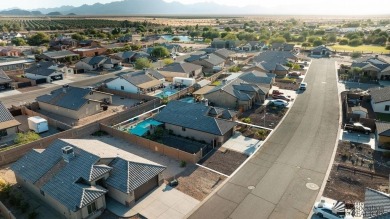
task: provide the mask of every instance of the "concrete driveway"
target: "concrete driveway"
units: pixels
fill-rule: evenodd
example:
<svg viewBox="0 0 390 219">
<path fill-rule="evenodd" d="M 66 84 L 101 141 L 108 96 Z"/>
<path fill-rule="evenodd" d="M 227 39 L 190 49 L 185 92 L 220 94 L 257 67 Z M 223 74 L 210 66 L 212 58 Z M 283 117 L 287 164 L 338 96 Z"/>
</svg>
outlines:
<svg viewBox="0 0 390 219">
<path fill-rule="evenodd" d="M 253 154 L 257 148 L 261 147 L 263 143 L 263 141 L 243 136 L 240 132 L 235 132 L 235 134 L 226 142 L 222 145 L 222 147 L 230 150 L 245 154 L 249 156 Z"/>
<path fill-rule="evenodd" d="M 371 148 L 375 150 L 375 143 L 376 145 L 375 139 L 375 135 L 371 133 L 372 134 L 367 135 L 362 133 L 355 133 L 353 132 L 351 133 L 342 129 L 340 131 L 340 140 L 347 141 L 349 141 L 363 144 L 367 144 L 371 146 Z"/>
<path fill-rule="evenodd" d="M 180 219 L 185 218 L 185 215 L 191 211 L 199 202 L 199 201 L 163 183 L 162 185 L 147 195 L 134 206 L 130 208 L 127 208 L 111 199 L 107 199 L 107 209 L 118 216 L 123 217 L 129 217 L 138 214 L 138 213 L 145 217 L 149 219 Z"/>
</svg>

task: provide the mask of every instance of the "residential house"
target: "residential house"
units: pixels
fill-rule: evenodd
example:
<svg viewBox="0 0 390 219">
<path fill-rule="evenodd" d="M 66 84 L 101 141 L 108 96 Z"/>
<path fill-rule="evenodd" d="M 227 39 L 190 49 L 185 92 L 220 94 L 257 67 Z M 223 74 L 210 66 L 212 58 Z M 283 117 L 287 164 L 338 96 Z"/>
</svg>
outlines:
<svg viewBox="0 0 390 219">
<path fill-rule="evenodd" d="M 1 101 L 0 102 L 0 140 L 5 139 L 9 141 L 12 141 L 18 131 L 18 127 L 20 124 L 12 115 Z"/>
<path fill-rule="evenodd" d="M 0 49 L 0 56 L 14 57 L 18 57 L 22 54 L 20 50 L 13 47 L 7 47 Z"/>
<path fill-rule="evenodd" d="M 272 88 L 272 86 L 275 82 L 275 80 L 276 74 L 257 71 L 253 70 L 255 71 L 245 71 L 238 77 L 248 83 L 251 83 L 259 85 L 265 87 L 263 86 L 267 87 Z"/>
<path fill-rule="evenodd" d="M 65 50 L 76 47 L 78 43 L 77 40 L 73 39 L 71 37 L 61 36 L 60 36 L 53 39 L 49 42 L 49 47 L 54 50 Z"/>
<path fill-rule="evenodd" d="M 261 51 L 266 49 L 266 44 L 264 42 L 254 41 L 250 41 L 244 45 L 240 46 L 241 50 L 249 52 L 252 51 Z"/>
<path fill-rule="evenodd" d="M 83 40 L 79 41 L 78 45 L 81 47 L 96 47 L 100 46 L 100 43 L 99 42 L 95 40 L 87 39 L 88 40 Z"/>
<path fill-rule="evenodd" d="M 311 48 L 310 55 L 310 56 L 315 58 L 328 57 L 333 53 L 333 51 L 329 49 L 326 45 L 321 45 L 316 47 L 312 49 Z"/>
<path fill-rule="evenodd" d="M 25 76 L 30 79 L 37 80 L 39 80 L 50 83 L 50 82 L 58 80 L 63 80 L 66 75 L 74 73 L 72 68 L 70 68 L 63 64 L 56 64 L 55 62 L 45 61 L 41 61 L 41 62 L 31 65 L 31 67 L 25 70 Z"/>
<path fill-rule="evenodd" d="M 362 76 L 368 77 L 372 79 L 379 80 L 390 80 L 390 63 L 385 60 L 378 57 L 379 56 L 376 56 L 372 57 L 365 57 L 358 59 L 352 63 L 351 68 L 357 67 L 362 69 Z"/>
<path fill-rule="evenodd" d="M 70 60 L 77 60 L 79 59 L 79 55 L 70 51 L 66 50 L 61 50 L 63 51 L 58 51 L 46 52 L 36 56 L 39 59 L 43 59 L 47 61 L 64 62 L 66 62 Z"/>
<path fill-rule="evenodd" d="M 24 73 L 24 69 L 28 68 L 32 63 L 35 63 L 35 59 L 26 58 L 10 57 L 4 57 L 0 58 L 0 69 L 4 71 L 5 73 L 10 74 L 15 74 L 19 75 Z"/>
<path fill-rule="evenodd" d="M 136 44 L 141 42 L 142 36 L 138 34 L 128 34 L 118 38 L 117 42 L 126 43 L 130 42 L 131 43 Z"/>
<path fill-rule="evenodd" d="M 225 40 L 217 38 L 215 38 L 211 43 L 211 47 L 214 48 L 220 49 L 225 48 L 230 49 L 234 49 L 239 46 L 239 43 L 241 42 L 234 40 Z"/>
<path fill-rule="evenodd" d="M 9 33 L 3 32 L 0 36 L 1 39 L 4 40 L 8 40 L 10 41 L 15 38 L 24 38 L 25 36 L 19 33 L 15 32 L 7 32 Z"/>
<path fill-rule="evenodd" d="M 283 77 L 287 74 L 288 74 L 290 68 L 285 65 L 289 62 L 294 62 L 298 61 L 298 59 L 293 53 L 285 51 L 265 51 L 256 56 L 255 56 L 253 61 L 255 66 L 260 67 L 258 68 L 263 70 L 263 71 L 276 74 L 278 76 Z"/>
<path fill-rule="evenodd" d="M 162 184 L 163 180 L 162 174 L 166 167 L 97 140 L 65 139 L 57 139 L 45 149 L 34 149 L 17 161 L 11 167 L 15 174 L 18 185 L 31 193 L 51 207 L 59 214 L 65 218 L 76 219 L 88 219 L 99 218 L 107 206 L 107 199 L 110 198 L 123 205 L 123 208 L 127 206 L 132 206 L 150 191 Z"/>
<path fill-rule="evenodd" d="M 375 121 L 376 128 L 376 132 L 378 144 L 380 146 L 384 146 L 388 149 L 390 149 L 390 122 Z"/>
<path fill-rule="evenodd" d="M 118 60 L 121 60 L 122 63 L 133 63 L 139 58 L 150 58 L 150 56 L 148 53 L 140 51 L 139 52 L 131 51 L 124 51 L 126 52 L 122 52 L 111 54 L 111 57 Z"/>
<path fill-rule="evenodd" d="M 230 138 L 233 134 L 236 123 L 237 122 L 231 121 L 235 119 L 237 112 L 204 105 L 205 104 L 194 103 L 190 103 L 179 101 L 170 101 L 164 109 L 154 117 L 155 120 L 164 123 L 165 129 L 170 130 L 175 134 L 185 137 L 192 138 L 200 141 L 204 141 L 214 146 L 220 146 Z"/>
<path fill-rule="evenodd" d="M 194 78 L 198 78 L 202 76 L 202 66 L 195 64 L 183 62 L 176 62 L 171 64 L 170 64 L 163 67 L 164 68 L 159 69 L 160 73 L 164 76 L 167 81 L 173 81 L 174 76 L 175 77 Z"/>
<path fill-rule="evenodd" d="M 75 68 L 79 74 L 87 71 L 91 71 L 105 69 L 113 69 L 121 65 L 121 62 L 115 59 L 110 58 L 105 56 L 96 56 L 92 57 L 88 57 L 83 59 L 77 63 L 75 64 Z"/>
<path fill-rule="evenodd" d="M 221 85 L 215 87 L 203 95 L 204 98 L 208 100 L 210 104 L 214 106 L 221 107 L 229 109 L 233 109 L 241 111 L 245 111 L 254 107 L 255 104 L 262 104 L 266 98 L 268 94 L 270 89 L 269 85 L 263 85 L 250 82 L 249 83 L 244 80 L 240 78 L 236 78 L 229 81 L 223 81 Z"/>
<path fill-rule="evenodd" d="M 212 54 L 200 55 L 192 55 L 184 61 L 188 62 L 199 65 L 203 67 L 203 72 L 209 73 L 213 73 L 219 71 L 221 71 L 225 65 L 226 61 L 226 60 L 217 55 L 213 53 Z"/>
<path fill-rule="evenodd" d="M 94 46 L 92 47 L 85 47 L 73 49 L 72 51 L 77 54 L 81 57 L 90 57 L 97 56 L 105 54 L 105 52 L 108 50 L 104 47 L 100 46 Z"/>
<path fill-rule="evenodd" d="M 147 93 L 151 91 L 155 90 L 161 87 L 165 80 L 164 76 L 157 71 L 150 69 L 147 69 L 139 71 L 122 74 L 116 78 L 106 83 L 107 88 L 115 90 L 119 90 L 131 93 Z"/>
<path fill-rule="evenodd" d="M 295 44 L 279 43 L 272 43 L 270 49 L 270 50 L 275 51 L 285 51 L 292 52 L 294 49 Z"/>
<path fill-rule="evenodd" d="M 374 112 L 377 113 L 381 113 L 390 114 L 390 87 L 381 87 L 377 88 L 370 89 L 369 92 L 371 96 L 371 104 Z"/>
<path fill-rule="evenodd" d="M 0 90 L 3 90 L 9 88 L 11 84 L 12 80 L 1 68 L 0 71 Z"/>
<path fill-rule="evenodd" d="M 162 46 L 166 48 L 167 48 L 170 53 L 170 54 L 174 54 L 174 55 L 183 51 L 183 48 L 178 44 L 167 43 L 163 43 L 159 45 Z"/>
<path fill-rule="evenodd" d="M 235 52 L 227 49 L 219 49 L 215 51 L 212 53 L 226 60 L 231 60 L 234 58 L 231 58 L 235 55 L 233 54 L 237 54 Z"/>
<path fill-rule="evenodd" d="M 144 42 L 154 45 L 154 44 L 158 44 L 167 43 L 168 41 L 163 37 L 159 35 L 152 35 L 150 36 L 146 36 L 143 40 Z"/>
<path fill-rule="evenodd" d="M 375 190 L 370 188 L 366 188 L 365 193 L 364 206 L 368 208 L 364 211 L 365 218 L 376 219 L 383 219 L 390 218 L 390 195 L 380 191 Z"/>
<path fill-rule="evenodd" d="M 42 95 L 36 98 L 40 108 L 45 111 L 63 116 L 74 119 L 81 119 L 98 113 L 102 111 L 101 105 L 106 104 L 112 103 L 112 94 L 110 94 L 98 91 L 93 91 L 86 89 L 76 87 L 72 87 L 68 85 L 64 85 L 63 88 L 58 89 L 53 91 L 49 94 Z"/>
</svg>

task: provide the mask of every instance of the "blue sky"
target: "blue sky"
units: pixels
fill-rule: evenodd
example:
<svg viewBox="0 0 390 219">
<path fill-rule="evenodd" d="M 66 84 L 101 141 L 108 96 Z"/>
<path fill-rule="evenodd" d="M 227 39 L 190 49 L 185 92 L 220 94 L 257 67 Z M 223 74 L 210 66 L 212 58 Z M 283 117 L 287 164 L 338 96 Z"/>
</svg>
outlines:
<svg viewBox="0 0 390 219">
<path fill-rule="evenodd" d="M 299 13 L 306 14 L 345 14 L 343 15 L 352 14 L 356 15 L 363 14 L 385 14 L 390 15 L 390 0 L 311 0 L 237 0 L 163 0 L 169 2 L 175 1 L 187 4 L 201 2 L 216 2 L 216 3 L 234 6 L 239 6 L 256 5 L 274 11 L 282 11 L 283 14 L 290 13 L 295 14 Z M 115 1 L 116 0 L 12 0 L 7 2 L 7 4 L 1 4 L 0 9 L 3 9 L 16 7 L 24 9 L 44 8 L 59 7 L 57 6 L 68 5 L 79 6 L 83 4 L 104 3 Z M 144 0 L 145 4 L 149 0 Z"/>
</svg>

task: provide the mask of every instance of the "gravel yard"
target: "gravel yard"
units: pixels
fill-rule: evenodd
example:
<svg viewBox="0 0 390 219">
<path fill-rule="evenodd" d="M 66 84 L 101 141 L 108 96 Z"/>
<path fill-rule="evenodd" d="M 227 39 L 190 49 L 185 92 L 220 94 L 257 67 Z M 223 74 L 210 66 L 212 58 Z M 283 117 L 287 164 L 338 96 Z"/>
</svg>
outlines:
<svg viewBox="0 0 390 219">
<path fill-rule="evenodd" d="M 287 110 L 287 108 L 282 108 L 267 106 L 263 105 L 255 109 L 251 109 L 244 112 L 240 117 L 240 119 L 249 117 L 251 121 L 251 124 L 257 125 L 270 128 L 275 128 L 281 120 L 285 114 Z"/>
<path fill-rule="evenodd" d="M 226 177 L 198 166 L 194 165 L 187 165 L 186 170 L 179 174 L 177 177 L 179 184 L 176 188 L 180 191 L 196 199 L 201 201 L 205 198 L 218 186 L 226 179 Z"/>
<path fill-rule="evenodd" d="M 229 175 L 233 173 L 248 157 L 246 155 L 236 152 L 228 150 L 223 151 L 219 150 L 214 150 L 206 157 L 201 160 L 200 164 L 209 168 L 215 170 L 224 174 Z"/>
</svg>

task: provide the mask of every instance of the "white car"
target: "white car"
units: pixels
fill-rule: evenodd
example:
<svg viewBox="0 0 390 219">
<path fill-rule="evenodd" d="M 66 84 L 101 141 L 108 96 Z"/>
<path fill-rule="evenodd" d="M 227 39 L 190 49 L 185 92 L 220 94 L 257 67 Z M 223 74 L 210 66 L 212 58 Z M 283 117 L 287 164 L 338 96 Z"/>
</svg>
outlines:
<svg viewBox="0 0 390 219">
<path fill-rule="evenodd" d="M 331 219 L 353 219 L 353 216 L 349 215 L 346 215 L 345 211 L 345 207 L 344 203 L 340 202 L 339 202 L 335 204 L 326 203 L 324 200 L 321 200 L 321 202 L 316 202 L 313 209 L 314 213 L 318 215 L 320 217 Z"/>
<path fill-rule="evenodd" d="M 306 90 L 307 86 L 307 83 L 306 82 L 302 82 L 300 85 L 299 90 Z"/>
<path fill-rule="evenodd" d="M 290 103 L 284 100 L 278 99 L 275 100 L 271 100 L 270 99 L 269 104 L 272 104 L 276 106 L 282 106 L 287 107 L 289 104 Z"/>
</svg>

